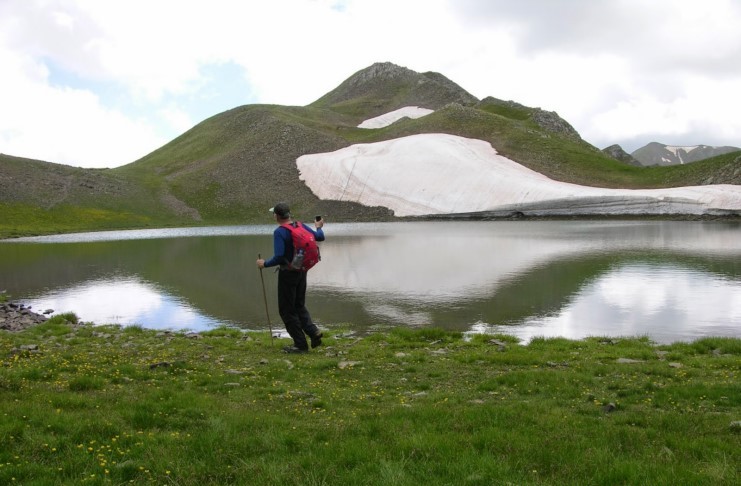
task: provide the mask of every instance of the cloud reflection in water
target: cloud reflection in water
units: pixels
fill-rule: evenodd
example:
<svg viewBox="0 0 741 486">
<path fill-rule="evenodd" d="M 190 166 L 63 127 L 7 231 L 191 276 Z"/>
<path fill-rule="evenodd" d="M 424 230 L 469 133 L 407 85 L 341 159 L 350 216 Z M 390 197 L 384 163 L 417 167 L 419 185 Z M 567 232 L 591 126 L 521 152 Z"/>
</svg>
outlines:
<svg viewBox="0 0 741 486">
<path fill-rule="evenodd" d="M 633 336 L 650 334 L 652 340 L 661 343 L 693 340 L 706 335 L 736 335 L 741 327 L 741 282 L 725 279 L 716 275 L 680 267 L 634 264 L 621 267 L 601 276 L 587 285 L 555 315 L 529 317 L 515 326 L 497 326 L 479 322 L 472 327 L 472 332 L 499 332 L 513 334 L 526 341 L 539 336 L 578 339 L 590 336 Z"/>
<path fill-rule="evenodd" d="M 82 321 L 92 321 L 99 324 L 142 325 L 151 329 L 188 330 L 196 331 L 209 329 L 217 325 L 219 321 L 200 314 L 197 310 L 153 285 L 133 278 L 117 278 L 85 282 L 70 288 L 55 291 L 41 298 L 27 302 L 36 309 L 53 309 L 57 313 L 74 312 Z"/>
</svg>

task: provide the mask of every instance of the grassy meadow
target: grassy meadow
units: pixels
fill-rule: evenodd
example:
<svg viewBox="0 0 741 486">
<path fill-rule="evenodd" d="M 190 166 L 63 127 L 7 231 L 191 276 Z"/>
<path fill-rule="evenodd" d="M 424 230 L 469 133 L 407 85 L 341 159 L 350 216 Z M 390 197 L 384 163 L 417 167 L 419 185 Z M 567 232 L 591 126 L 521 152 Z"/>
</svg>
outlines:
<svg viewBox="0 0 741 486">
<path fill-rule="evenodd" d="M 435 329 L 393 329 L 362 336 L 337 331 L 325 332 L 324 346 L 303 355 L 285 355 L 279 349 L 288 342 L 271 341 L 267 333 L 246 333 L 228 328 L 199 333 L 166 333 L 139 328 L 78 324 L 71 313 L 18 333 L 0 332 L 0 484 L 140 484 L 381 485 L 698 484 L 729 485 L 741 483 L 741 339 L 719 339 L 656 346 L 647 339 L 536 339 L 525 345 L 508 336 L 477 335 L 472 338 Z"/>
</svg>

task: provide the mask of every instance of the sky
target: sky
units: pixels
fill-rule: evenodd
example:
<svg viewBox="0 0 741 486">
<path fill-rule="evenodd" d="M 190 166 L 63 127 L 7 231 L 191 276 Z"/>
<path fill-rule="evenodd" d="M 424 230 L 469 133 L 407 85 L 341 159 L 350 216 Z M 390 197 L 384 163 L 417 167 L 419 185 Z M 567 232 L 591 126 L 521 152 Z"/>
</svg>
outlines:
<svg viewBox="0 0 741 486">
<path fill-rule="evenodd" d="M 438 71 L 479 99 L 491 96 L 558 113 L 579 131 L 583 139 L 601 149 L 617 142 L 629 153 L 652 141 L 683 146 L 700 144 L 741 146 L 741 27 L 741 2 L 733 0 L 364 0 L 0 0 L 0 153 L 81 167 L 117 167 L 139 159 L 211 116 L 245 104 L 308 105 L 357 72 L 376 62 L 390 62 L 419 72 Z"/>
</svg>

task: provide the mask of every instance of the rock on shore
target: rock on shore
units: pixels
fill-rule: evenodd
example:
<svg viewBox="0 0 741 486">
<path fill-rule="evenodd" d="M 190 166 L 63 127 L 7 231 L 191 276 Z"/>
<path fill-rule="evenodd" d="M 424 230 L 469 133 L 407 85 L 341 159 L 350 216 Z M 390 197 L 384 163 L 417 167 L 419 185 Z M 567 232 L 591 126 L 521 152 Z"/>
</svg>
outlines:
<svg viewBox="0 0 741 486">
<path fill-rule="evenodd" d="M 23 304 L 9 302 L 11 303 L 0 303 L 0 330 L 17 331 L 42 323 L 48 320 L 46 316 L 32 311 L 30 307 L 27 307 Z"/>
</svg>

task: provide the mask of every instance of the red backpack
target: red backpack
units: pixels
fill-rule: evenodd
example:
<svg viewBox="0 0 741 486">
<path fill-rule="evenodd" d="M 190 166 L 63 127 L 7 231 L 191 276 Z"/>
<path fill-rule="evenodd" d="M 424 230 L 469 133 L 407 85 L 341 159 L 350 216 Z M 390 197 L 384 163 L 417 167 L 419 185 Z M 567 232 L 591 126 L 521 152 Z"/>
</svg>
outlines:
<svg viewBox="0 0 741 486">
<path fill-rule="evenodd" d="M 291 232 L 294 250 L 293 260 L 289 263 L 288 268 L 293 270 L 306 272 L 322 259 L 314 235 L 303 226 L 301 222 L 295 221 L 296 222 L 280 225 Z"/>
</svg>

